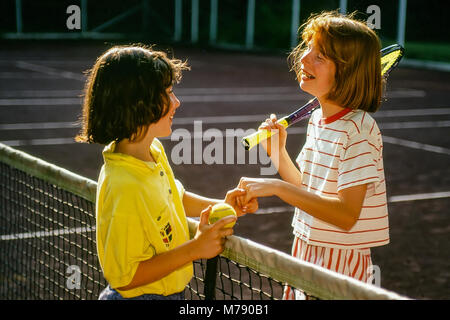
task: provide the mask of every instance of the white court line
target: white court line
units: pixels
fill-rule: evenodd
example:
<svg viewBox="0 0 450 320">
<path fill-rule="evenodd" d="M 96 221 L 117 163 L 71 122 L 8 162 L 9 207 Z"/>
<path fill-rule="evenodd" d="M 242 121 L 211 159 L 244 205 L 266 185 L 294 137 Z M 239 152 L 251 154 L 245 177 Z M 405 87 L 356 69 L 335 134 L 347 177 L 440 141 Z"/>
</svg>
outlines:
<svg viewBox="0 0 450 320">
<path fill-rule="evenodd" d="M 450 127 L 450 121 L 403 121 L 405 122 L 378 123 L 379 128 L 382 129 L 410 129 L 431 128 L 441 128 Z"/>
<path fill-rule="evenodd" d="M 277 213 L 294 212 L 294 207 L 290 206 L 280 206 L 278 207 L 260 208 L 254 213 L 257 214 L 268 214 Z"/>
<path fill-rule="evenodd" d="M 0 79 L 9 80 L 18 80 L 16 79 L 25 80 L 39 80 L 48 79 L 53 80 L 60 79 L 60 77 L 53 75 L 25 72 L 0 72 Z"/>
<path fill-rule="evenodd" d="M 197 87 L 193 88 L 175 88 L 174 90 L 177 95 L 201 95 L 208 94 L 206 95 L 222 94 L 240 94 L 271 93 L 269 94 L 278 93 L 276 94 L 285 93 L 295 93 L 307 97 L 311 97 L 295 87 L 234 87 L 206 88 Z M 0 98 L 53 98 L 57 97 L 72 98 L 83 95 L 83 91 L 79 90 L 9 90 L 11 91 L 0 92 Z"/>
<path fill-rule="evenodd" d="M 20 233 L 5 235 L 0 236 L 0 240 L 15 240 L 22 239 L 37 238 L 54 236 L 67 235 L 77 233 L 84 233 L 91 232 L 95 231 L 96 227 L 94 226 L 89 226 L 85 227 L 81 227 L 65 229 L 61 229 L 48 231 L 40 231 L 34 232 Z"/>
<path fill-rule="evenodd" d="M 41 57 L 32 57 L 26 56 L 20 57 L 16 56 L 15 59 L 21 61 L 25 61 L 25 60 L 30 63 L 36 63 L 55 64 L 59 64 L 65 66 L 72 64 L 82 64 L 90 66 L 95 62 L 95 60 L 83 59 L 70 58 L 70 59 L 65 58 L 57 59 L 44 59 Z M 3 64 L 10 65 L 12 61 L 10 59 L 6 59 L 0 58 L 0 65 Z"/>
<path fill-rule="evenodd" d="M 221 102 L 231 103 L 238 102 L 250 102 L 254 101 L 258 102 L 271 101 L 298 101 L 305 98 L 298 94 L 227 94 L 225 95 L 204 95 L 178 96 L 178 97 L 182 103 L 198 103 Z M 32 99 L 14 98 L 10 98 L 0 99 L 0 106 L 4 107 L 21 106 L 80 106 L 83 98 L 36 98 Z"/>
<path fill-rule="evenodd" d="M 293 87 L 239 87 L 235 88 L 183 88 L 175 89 L 179 99 L 183 103 L 199 103 L 220 102 L 227 103 L 261 101 L 293 101 L 306 100 L 311 98 L 311 96 Z M 80 105 L 82 92 L 74 90 L 46 90 L 38 91 L 30 90 L 20 91 L 6 92 L 0 96 L 0 106 L 65 106 Z M 388 92 L 388 96 L 392 98 L 415 97 L 425 97 L 425 91 L 410 89 L 399 89 L 397 90 Z M 63 74 L 65 78 L 72 78 L 77 75 L 69 72 Z M 47 70 L 48 73 L 54 74 L 58 71 L 51 70 Z"/>
<path fill-rule="evenodd" d="M 45 74 L 53 76 L 56 76 L 60 78 L 64 78 L 68 79 L 81 81 L 85 81 L 85 76 L 81 74 L 62 70 L 46 66 L 31 63 L 23 61 L 16 61 L 16 67 L 26 70 L 28 70 Z"/>
<path fill-rule="evenodd" d="M 187 95 L 209 95 L 232 94 L 277 94 L 286 93 L 297 94 L 306 98 L 312 98 L 312 96 L 298 89 L 298 87 L 287 86 L 277 87 L 269 87 L 266 86 L 262 87 L 212 87 L 208 88 L 202 87 L 195 87 L 191 88 L 181 87 L 174 87 L 175 94 L 182 96 Z M 83 94 L 83 90 L 11 90 L 0 93 L 0 97 L 5 98 L 24 98 L 61 97 L 72 98 Z M 426 95 L 426 92 L 422 90 L 410 89 L 404 89 L 400 88 L 393 91 L 388 91 L 387 94 L 391 97 L 422 97 Z"/>
<path fill-rule="evenodd" d="M 408 89 L 397 89 L 395 90 L 386 92 L 386 96 L 391 99 L 394 98 L 414 98 L 412 97 L 421 98 L 426 97 L 426 91 L 422 90 Z"/>
<path fill-rule="evenodd" d="M 450 196 L 450 192 L 437 192 L 433 193 L 426 193 L 409 195 L 391 196 L 388 201 L 393 203 L 398 202 L 405 202 L 421 200 L 426 200 L 444 198 L 449 198 Z"/>
<path fill-rule="evenodd" d="M 44 231 L 11 234 L 9 235 L 1 235 L 0 240 L 15 240 L 46 237 L 92 232 L 96 230 L 96 226 L 89 226 L 85 227 L 82 227 Z M 426 193 L 409 195 L 391 196 L 388 200 L 389 203 L 407 202 L 423 200 L 430 200 L 450 197 L 450 192 L 436 192 L 434 193 Z M 289 206 L 279 206 L 277 207 L 261 208 L 254 214 L 261 215 L 265 214 L 282 213 L 293 213 L 295 207 Z"/>
<path fill-rule="evenodd" d="M 0 142 L 4 144 L 12 147 L 27 146 L 32 146 L 53 145 L 65 145 L 78 143 L 75 141 L 75 137 L 71 137 L 69 138 L 46 138 L 38 139 L 22 140 L 18 139 L 16 140 L 12 140 L 0 141 Z"/>
<path fill-rule="evenodd" d="M 390 203 L 407 202 L 425 200 L 429 200 L 446 198 L 450 198 L 450 192 L 435 192 L 433 193 L 426 193 L 406 195 L 392 196 L 388 198 L 388 202 Z M 280 206 L 278 207 L 274 207 L 258 209 L 257 214 L 269 214 L 274 213 L 293 212 L 295 207 L 289 206 Z"/>
<path fill-rule="evenodd" d="M 82 90 L 9 90 L 7 91 L 1 92 L 0 97 L 3 98 L 68 98 L 68 97 L 72 98 L 77 97 L 82 95 Z"/>
<path fill-rule="evenodd" d="M 182 95 L 178 95 L 179 100 L 183 103 L 207 103 L 218 102 L 225 103 L 248 102 L 286 101 L 297 101 L 309 98 L 307 95 L 299 93 L 286 93 L 238 94 L 229 93 L 229 94 Z M 0 98 L 0 106 L 6 107 L 15 106 L 66 106 L 81 105 L 82 99 L 81 97 L 77 98 L 34 98 L 30 99 L 24 98 Z M 299 102 L 299 107 L 301 106 Z"/>
<path fill-rule="evenodd" d="M 258 102 L 273 101 L 297 101 L 306 97 L 307 96 L 299 93 L 291 94 L 284 93 L 282 94 L 241 94 L 201 95 L 179 96 L 180 101 L 183 103 L 193 103 L 222 102 L 226 103 L 241 102 L 250 102 L 254 101 Z"/>
<path fill-rule="evenodd" d="M 38 122 L 34 123 L 24 123 L 4 124 L 0 124 L 0 130 L 31 130 L 52 129 L 64 129 L 79 128 L 82 126 L 78 123 L 74 122 Z"/>
<path fill-rule="evenodd" d="M 383 142 L 386 143 L 394 144 L 410 148 L 415 149 L 437 153 L 443 154 L 450 155 L 450 149 L 432 145 L 420 143 L 418 142 L 396 138 L 383 135 Z"/>
<path fill-rule="evenodd" d="M 2 143 L 12 147 L 25 146 L 52 145 L 76 144 L 73 137 L 67 138 L 54 138 L 32 139 L 27 140 L 21 139 L 0 141 Z M 420 150 L 443 154 L 450 155 L 450 149 L 442 147 L 396 138 L 383 135 L 383 142 Z M 206 129 L 199 132 L 188 131 L 188 135 L 179 139 L 199 139 L 209 141 L 217 136 L 217 129 L 213 130 Z M 231 128 L 224 131 L 219 129 L 223 137 L 241 138 L 245 132 L 251 129 L 243 129 Z M 440 121 L 436 122 L 427 122 L 427 126 L 423 125 L 417 126 L 420 128 L 450 127 L 450 121 Z M 32 125 L 36 129 L 63 129 L 58 123 L 42 123 Z M 5 124 L 0 126 L 0 129 L 9 130 L 23 130 L 26 124 Z M 294 127 L 288 128 L 288 135 L 306 134 L 306 126 L 301 127 Z M 389 123 L 391 129 L 398 129 L 413 128 L 411 125 L 407 126 L 401 122 L 396 123 Z M 78 126 L 72 122 L 65 122 L 63 128 L 77 128 Z M 160 140 L 170 140 L 172 137 L 164 137 Z M 380 124 L 382 128 L 384 127 Z"/>
<path fill-rule="evenodd" d="M 178 96 L 178 97 L 182 103 L 200 103 L 221 102 L 225 103 L 246 102 L 284 101 L 294 101 L 305 100 L 306 96 L 299 93 L 291 94 L 283 93 L 281 94 L 231 94 L 209 95 L 194 95 Z M 4 98 L 0 99 L 0 106 L 4 107 L 21 106 L 80 106 L 82 101 L 81 97 L 77 98 L 35 98 L 31 99 L 21 98 Z"/>
<path fill-rule="evenodd" d="M 402 117 L 409 116 L 407 117 L 416 116 L 429 116 L 442 115 L 446 115 L 450 114 L 450 108 L 444 107 L 438 108 L 431 108 L 411 109 L 389 110 L 384 110 L 378 111 L 374 114 L 371 115 L 376 119 L 380 118 L 393 117 Z"/>
<path fill-rule="evenodd" d="M 4 107 L 21 106 L 80 106 L 82 101 L 81 97 L 79 98 L 46 98 L 24 99 L 0 99 L 0 106 Z"/>
<path fill-rule="evenodd" d="M 269 115 L 265 114 L 258 114 L 256 115 L 220 116 L 190 117 L 179 117 L 174 119 L 174 124 L 179 125 L 190 125 L 194 123 L 194 121 L 201 121 L 206 124 L 230 124 L 235 123 L 262 122 Z M 0 130 L 15 130 L 38 129 L 55 129 L 76 128 L 81 126 L 75 122 L 36 122 L 34 123 L 26 123 L 0 124 Z M 377 118 L 401 117 L 410 116 L 437 115 L 450 115 L 450 108 L 434 108 L 432 109 L 427 109 L 425 114 L 422 110 L 403 110 L 386 111 L 377 113 Z M 405 122 L 379 123 L 380 128 L 387 129 L 423 128 L 442 127 L 448 127 L 450 122 L 448 121 L 418 121 L 414 122 Z"/>
</svg>

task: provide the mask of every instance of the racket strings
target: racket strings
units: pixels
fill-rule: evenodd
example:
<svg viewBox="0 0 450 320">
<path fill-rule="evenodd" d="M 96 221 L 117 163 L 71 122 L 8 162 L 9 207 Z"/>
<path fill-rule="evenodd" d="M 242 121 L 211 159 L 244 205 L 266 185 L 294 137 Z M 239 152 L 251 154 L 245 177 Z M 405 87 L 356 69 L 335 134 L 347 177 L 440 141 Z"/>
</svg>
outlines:
<svg viewBox="0 0 450 320">
<path fill-rule="evenodd" d="M 383 76 L 387 75 L 391 71 L 393 67 L 395 67 L 402 57 L 403 55 L 402 49 L 398 49 L 392 52 L 386 54 L 381 57 L 381 62 L 382 74 Z"/>
</svg>

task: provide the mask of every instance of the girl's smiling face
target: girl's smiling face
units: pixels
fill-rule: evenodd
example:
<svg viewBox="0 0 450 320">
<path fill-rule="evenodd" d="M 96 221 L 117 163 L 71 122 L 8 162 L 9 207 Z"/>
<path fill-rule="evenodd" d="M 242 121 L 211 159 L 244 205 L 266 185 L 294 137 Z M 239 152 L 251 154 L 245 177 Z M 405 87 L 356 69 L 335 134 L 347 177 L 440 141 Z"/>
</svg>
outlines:
<svg viewBox="0 0 450 320">
<path fill-rule="evenodd" d="M 324 99 L 334 85 L 336 67 L 334 62 L 323 55 L 314 44 L 312 40 L 300 59 L 301 64 L 300 83 L 301 89 L 320 99 Z"/>
<path fill-rule="evenodd" d="M 169 136 L 172 132 L 172 128 L 173 118 L 177 108 L 180 106 L 180 102 L 173 92 L 173 87 L 171 86 L 166 89 L 166 92 L 169 97 L 169 110 L 166 115 L 157 122 L 150 125 L 150 130 L 155 137 L 165 137 Z"/>
</svg>

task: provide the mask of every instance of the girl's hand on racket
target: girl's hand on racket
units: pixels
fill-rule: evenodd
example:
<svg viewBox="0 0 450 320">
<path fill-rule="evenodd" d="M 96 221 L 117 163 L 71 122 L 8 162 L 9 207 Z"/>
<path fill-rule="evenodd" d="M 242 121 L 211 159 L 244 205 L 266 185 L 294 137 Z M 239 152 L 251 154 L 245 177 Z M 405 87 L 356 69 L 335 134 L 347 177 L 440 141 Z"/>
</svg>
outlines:
<svg viewBox="0 0 450 320">
<path fill-rule="evenodd" d="M 224 202 L 232 206 L 236 212 L 237 216 L 239 217 L 248 213 L 255 213 L 258 209 L 258 204 L 257 199 L 253 199 L 247 203 L 245 200 L 246 191 L 240 188 L 236 188 L 227 192 Z"/>
<path fill-rule="evenodd" d="M 224 228 L 224 226 L 236 220 L 236 217 L 230 216 L 219 220 L 213 224 L 209 224 L 208 220 L 212 207 L 213 206 L 209 206 L 201 212 L 200 220 L 194 240 L 196 244 L 196 251 L 194 254 L 199 258 L 209 259 L 214 257 L 221 253 L 224 249 L 226 237 L 233 234 L 233 228 Z"/>
<path fill-rule="evenodd" d="M 271 156 L 273 152 L 278 152 L 278 155 L 285 147 L 286 149 L 287 132 L 285 127 L 277 122 L 278 120 L 275 114 L 271 114 L 269 118 L 259 126 L 258 130 L 275 130 L 276 133 L 267 139 L 261 141 L 261 144 L 266 151 L 269 157 Z"/>
</svg>

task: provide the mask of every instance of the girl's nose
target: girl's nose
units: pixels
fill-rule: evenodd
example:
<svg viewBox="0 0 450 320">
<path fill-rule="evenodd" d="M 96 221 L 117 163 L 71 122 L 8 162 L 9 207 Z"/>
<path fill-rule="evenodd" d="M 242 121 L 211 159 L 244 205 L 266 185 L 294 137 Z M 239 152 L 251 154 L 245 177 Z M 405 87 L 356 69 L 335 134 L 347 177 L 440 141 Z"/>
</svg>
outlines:
<svg viewBox="0 0 450 320">
<path fill-rule="evenodd" d="M 307 63 L 309 60 L 310 54 L 310 50 L 306 50 L 303 54 L 300 59 L 300 62 L 303 64 Z"/>
<path fill-rule="evenodd" d="M 180 106 L 180 102 L 176 95 L 174 93 L 173 96 L 174 108 L 176 109 Z"/>
</svg>

